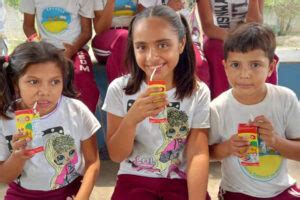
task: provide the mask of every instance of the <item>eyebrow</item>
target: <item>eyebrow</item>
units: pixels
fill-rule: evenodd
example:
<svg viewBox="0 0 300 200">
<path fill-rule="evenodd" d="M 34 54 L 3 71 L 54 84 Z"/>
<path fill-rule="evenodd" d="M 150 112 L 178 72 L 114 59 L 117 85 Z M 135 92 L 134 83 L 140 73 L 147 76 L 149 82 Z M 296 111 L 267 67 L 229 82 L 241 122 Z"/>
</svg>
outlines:
<svg viewBox="0 0 300 200">
<path fill-rule="evenodd" d="M 171 39 L 161 39 L 153 42 L 157 43 L 166 42 L 172 41 L 171 40 Z M 133 44 L 144 44 L 147 42 L 142 41 L 138 41 Z"/>
<path fill-rule="evenodd" d="M 54 79 L 63 78 L 63 76 L 61 75 L 59 76 L 52 77 L 49 79 Z M 35 76 L 30 76 L 32 75 L 28 76 L 27 78 L 30 78 L 41 79 Z"/>
</svg>

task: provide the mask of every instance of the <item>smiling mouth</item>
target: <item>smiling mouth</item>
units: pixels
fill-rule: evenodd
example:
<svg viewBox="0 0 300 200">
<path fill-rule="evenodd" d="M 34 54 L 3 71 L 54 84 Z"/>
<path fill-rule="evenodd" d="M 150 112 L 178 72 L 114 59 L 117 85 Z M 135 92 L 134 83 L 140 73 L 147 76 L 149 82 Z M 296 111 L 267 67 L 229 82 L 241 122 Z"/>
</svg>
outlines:
<svg viewBox="0 0 300 200">
<path fill-rule="evenodd" d="M 162 67 L 163 67 L 164 64 L 158 64 L 160 65 L 156 65 L 150 66 L 150 69 L 153 70 L 156 68 L 158 69 Z"/>
</svg>

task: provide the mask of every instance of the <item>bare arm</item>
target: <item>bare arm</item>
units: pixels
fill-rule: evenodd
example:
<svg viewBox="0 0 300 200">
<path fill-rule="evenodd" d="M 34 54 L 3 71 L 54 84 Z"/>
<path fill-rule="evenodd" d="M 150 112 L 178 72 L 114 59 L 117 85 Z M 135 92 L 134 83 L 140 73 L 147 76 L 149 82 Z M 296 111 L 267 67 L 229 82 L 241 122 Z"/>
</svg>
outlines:
<svg viewBox="0 0 300 200">
<path fill-rule="evenodd" d="M 14 134 L 12 140 L 12 145 L 13 151 L 6 161 L 1 161 L 0 164 L 0 174 L 1 174 L 0 178 L 0 182 L 4 183 L 8 183 L 13 181 L 14 180 L 22 173 L 26 160 L 30 159 L 32 156 L 26 154 L 26 140 L 20 140 L 18 139 L 25 136 L 22 134 Z"/>
<path fill-rule="evenodd" d="M 249 3 L 248 12 L 246 16 L 246 22 L 254 22 L 263 23 L 263 14 L 264 4 L 264 0 L 250 0 Z"/>
<path fill-rule="evenodd" d="M 213 13 L 209 0 L 198 0 L 198 4 L 197 2 L 198 7 L 199 15 L 203 31 L 209 38 L 216 39 L 224 40 L 227 37 L 228 33 L 226 29 L 222 28 L 219 27 L 214 24 L 213 15 Z"/>
<path fill-rule="evenodd" d="M 77 52 L 91 39 L 92 33 L 91 19 L 90 18 L 82 17 L 81 15 L 81 32 L 80 34 L 72 44 L 70 44 L 64 43 L 65 48 L 65 52 L 64 52 L 66 57 L 70 58 Z"/>
<path fill-rule="evenodd" d="M 125 159 L 130 155 L 132 151 L 136 132 L 136 125 L 146 118 L 150 116 L 154 116 L 161 112 L 167 104 L 166 95 L 160 95 L 150 96 L 150 92 L 158 92 L 161 90 L 158 88 L 148 88 L 145 92 L 140 95 L 129 110 L 125 117 L 119 117 L 108 112 L 107 115 L 107 137 L 106 141 L 110 157 L 113 161 L 117 162 L 121 162 Z"/>
<path fill-rule="evenodd" d="M 89 199 L 89 198 L 94 186 L 100 170 L 100 163 L 98 151 L 97 144 L 96 134 L 93 134 L 93 136 L 86 140 L 81 143 L 81 146 L 83 154 L 85 161 L 85 171 L 82 182 L 81 186 L 77 194 L 75 199 L 78 200 L 85 199 Z"/>
<path fill-rule="evenodd" d="M 36 29 L 35 28 L 35 16 L 34 14 L 30 14 L 24 13 L 23 30 L 27 38 L 36 33 L 37 33 Z"/>
<path fill-rule="evenodd" d="M 191 129 L 190 135 L 188 139 L 186 152 L 187 160 L 187 180 L 188 186 L 189 200 L 196 200 L 200 199 L 205 200 L 206 196 L 208 180 L 209 161 L 208 144 L 208 129 Z"/>
<path fill-rule="evenodd" d="M 108 0 L 104 8 L 104 10 L 95 11 L 95 17 L 93 21 L 94 25 L 94 27 L 96 34 L 100 34 L 107 30 L 111 27 L 112 23 L 112 21 L 114 9 L 115 0 Z"/>
</svg>

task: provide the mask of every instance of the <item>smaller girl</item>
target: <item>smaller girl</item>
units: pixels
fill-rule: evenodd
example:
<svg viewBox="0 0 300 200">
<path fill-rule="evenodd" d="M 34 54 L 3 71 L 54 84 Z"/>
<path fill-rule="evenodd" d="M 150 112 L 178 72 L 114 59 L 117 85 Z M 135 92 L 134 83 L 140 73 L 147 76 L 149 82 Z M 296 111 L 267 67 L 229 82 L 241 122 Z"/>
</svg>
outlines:
<svg viewBox="0 0 300 200">
<path fill-rule="evenodd" d="M 67 61 L 62 52 L 49 43 L 41 42 L 30 42 L 19 45 L 9 57 L 0 57 L 0 64 L 0 116 L 0 182 L 9 184 L 4 200 L 30 199 L 64 200 L 68 198 L 81 199 L 89 199 L 99 171 L 100 165 L 95 132 L 100 128 L 100 124 L 94 116 L 82 102 L 73 98 L 78 96 L 72 85 L 73 72 L 71 64 Z M 28 145 L 30 139 L 24 139 L 24 132 L 17 131 L 14 111 L 33 108 L 35 104 L 39 111 L 40 117 L 33 126 L 34 134 L 32 142 L 44 147 L 44 151 L 33 155 L 28 155 Z M 43 138 L 38 140 L 34 138 Z"/>
<path fill-rule="evenodd" d="M 178 200 L 195 199 L 209 199 L 207 192 L 208 170 L 208 153 L 207 134 L 209 126 L 209 109 L 210 95 L 208 87 L 204 83 L 197 80 L 195 70 L 194 50 L 187 22 L 183 16 L 178 14 L 172 9 L 166 6 L 156 6 L 144 10 L 133 18 L 129 27 L 127 63 L 130 74 L 116 79 L 110 84 L 103 107 L 107 114 L 107 144 L 109 153 L 112 160 L 121 163 L 116 186 L 112 198 L 114 200 L 157 199 L 174 199 Z M 157 88 L 151 88 L 146 86 L 155 68 L 154 80 L 164 80 L 166 84 L 166 94 L 152 95 L 150 93 L 162 91 Z M 148 117 L 155 116 L 166 108 L 168 122 L 157 124 L 150 123 Z"/>
</svg>

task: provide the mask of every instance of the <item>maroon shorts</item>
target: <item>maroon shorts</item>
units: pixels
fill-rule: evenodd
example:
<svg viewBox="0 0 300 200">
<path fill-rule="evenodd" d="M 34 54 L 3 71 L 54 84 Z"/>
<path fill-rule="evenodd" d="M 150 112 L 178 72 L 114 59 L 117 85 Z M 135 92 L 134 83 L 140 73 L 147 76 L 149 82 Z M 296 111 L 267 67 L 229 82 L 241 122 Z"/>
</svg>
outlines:
<svg viewBox="0 0 300 200">
<path fill-rule="evenodd" d="M 221 200 L 296 200 L 300 199 L 300 188 L 295 184 L 284 191 L 278 195 L 274 197 L 270 198 L 259 198 L 246 195 L 241 193 L 237 193 L 225 191 L 221 188 L 219 190 L 218 199 Z"/>
<path fill-rule="evenodd" d="M 66 200 L 67 197 L 71 197 L 76 195 L 81 185 L 81 183 L 82 177 L 79 177 L 76 179 L 68 185 L 59 189 L 48 191 L 28 190 L 23 188 L 17 184 L 13 182 L 9 184 L 6 193 L 4 200 Z"/>
<path fill-rule="evenodd" d="M 156 178 L 152 178 L 140 176 L 130 175 L 119 175 L 116 186 L 114 192 L 112 196 L 112 200 L 188 200 L 187 180 L 182 179 L 178 179 Z M 207 194 L 206 200 L 211 200 L 207 192 Z"/>
</svg>

